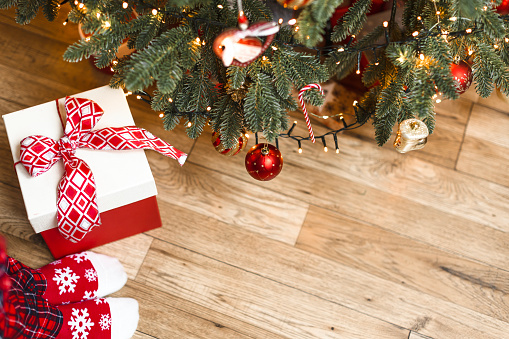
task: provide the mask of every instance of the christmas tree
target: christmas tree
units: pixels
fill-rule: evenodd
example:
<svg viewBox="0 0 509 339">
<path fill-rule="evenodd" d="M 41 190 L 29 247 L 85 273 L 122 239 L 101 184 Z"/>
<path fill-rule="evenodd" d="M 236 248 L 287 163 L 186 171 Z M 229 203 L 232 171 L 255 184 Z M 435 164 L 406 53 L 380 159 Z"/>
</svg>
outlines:
<svg viewBox="0 0 509 339">
<path fill-rule="evenodd" d="M 362 124 L 372 119 L 378 144 L 382 145 L 388 140 L 396 124 L 414 117 L 424 122 L 431 133 L 435 127 L 434 104 L 437 96 L 454 100 L 469 84 L 457 82 L 453 75 L 455 65 L 462 65 L 461 76 L 471 71 L 478 95 L 488 97 L 496 87 L 504 94 L 509 95 L 509 17 L 500 10 L 501 0 L 419 0 L 386 2 L 391 11 L 391 17 L 361 37 L 356 37 L 365 24 L 373 0 L 355 0 L 334 27 L 330 29 L 332 16 L 343 0 L 280 1 L 275 4 L 257 0 L 228 1 L 222 0 L 179 0 L 161 1 L 77 0 L 69 3 L 68 21 L 79 23 L 87 36 L 69 47 L 63 56 L 65 60 L 73 62 L 92 57 L 99 68 L 111 66 L 114 71 L 110 85 L 149 95 L 153 110 L 164 112 L 164 126 L 170 130 L 180 123 L 186 124 L 188 137 L 197 138 L 208 122 L 220 136 L 225 148 L 232 147 L 245 131 L 261 132 L 269 142 L 288 129 L 288 112 L 300 108 L 291 92 L 310 84 L 324 82 L 331 78 L 341 79 L 354 71 L 360 72 L 360 60 L 363 53 L 370 56 L 370 64 L 363 70 L 362 81 L 368 90 L 355 107 L 357 123 Z M 48 20 L 54 20 L 63 4 L 55 0 L 0 0 L 0 8 L 17 7 L 17 23 L 28 24 L 41 9 Z M 304 100 L 314 105 L 320 105 L 323 99 L 319 91 L 314 89 L 304 92 Z M 119 59 L 116 53 L 124 40 L 134 52 Z M 283 18 L 283 7 L 296 19 Z"/>
</svg>

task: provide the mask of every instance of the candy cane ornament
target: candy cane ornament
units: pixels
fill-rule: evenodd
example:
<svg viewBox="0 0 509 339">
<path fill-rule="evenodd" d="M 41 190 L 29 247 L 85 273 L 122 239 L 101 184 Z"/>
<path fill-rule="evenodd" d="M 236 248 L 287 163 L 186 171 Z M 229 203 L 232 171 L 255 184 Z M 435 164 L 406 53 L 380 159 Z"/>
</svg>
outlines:
<svg viewBox="0 0 509 339">
<path fill-rule="evenodd" d="M 321 94 L 324 95 L 323 89 L 322 89 L 320 85 L 315 83 L 316 84 L 311 84 L 304 86 L 299 92 L 299 96 L 298 94 L 300 104 L 303 111 L 306 122 L 312 142 L 315 143 L 315 139 L 311 125 L 308 113 L 305 104 L 303 100 L 303 95 L 306 90 L 312 89 L 316 89 L 320 90 Z"/>
</svg>

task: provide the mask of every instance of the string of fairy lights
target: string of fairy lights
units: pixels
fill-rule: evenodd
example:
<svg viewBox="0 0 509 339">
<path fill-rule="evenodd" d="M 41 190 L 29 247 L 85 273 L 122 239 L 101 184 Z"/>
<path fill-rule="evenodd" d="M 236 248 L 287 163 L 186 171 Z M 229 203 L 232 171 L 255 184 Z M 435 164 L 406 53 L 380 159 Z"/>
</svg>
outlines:
<svg viewBox="0 0 509 339">
<path fill-rule="evenodd" d="M 324 57 L 337 56 L 331 52 L 357 54 L 357 65 L 355 73 L 359 75 L 361 71 L 361 61 L 362 53 L 373 52 L 373 64 L 378 67 L 378 50 L 385 48 L 390 44 L 408 44 L 431 37 L 442 36 L 446 42 L 470 34 L 475 34 L 482 31 L 474 24 L 466 29 L 450 32 L 442 29 L 440 23 L 447 18 L 441 18 L 442 14 L 437 8 L 435 0 L 431 0 L 434 6 L 437 19 L 436 24 L 427 30 L 422 19 L 419 15 L 417 19 L 423 29 L 414 31 L 407 39 L 396 41 L 390 41 L 390 22 L 385 20 L 382 24 L 384 31 L 385 42 L 362 47 L 358 47 L 355 43 L 356 35 L 351 35 L 345 45 L 333 45 L 322 47 L 306 47 L 300 44 L 279 40 L 279 31 L 273 41 L 293 48 L 305 48 L 316 53 L 319 58 Z M 343 131 L 360 127 L 362 124 L 355 119 L 352 123 L 347 123 L 342 112 L 332 115 L 321 115 L 309 113 L 317 118 L 324 119 L 338 117 L 343 127 L 314 137 L 322 142 L 324 151 L 328 151 L 325 137 L 332 136 L 336 153 L 339 153 L 338 134 Z M 198 31 L 205 24 L 205 32 L 208 32 L 210 26 L 227 27 L 224 23 L 200 18 L 192 17 L 183 8 L 182 12 L 167 12 L 163 14 L 179 19 L 184 19 L 190 21 Z M 296 120 L 286 133 L 282 133 L 277 137 L 293 139 L 298 145 L 298 152 L 302 153 L 302 143 L 311 140 L 310 136 L 305 137 L 292 134 L 297 123 Z M 169 101 L 173 104 L 177 116 L 188 118 L 187 128 L 192 126 L 191 119 L 193 115 L 202 115 L 209 118 L 211 107 L 207 107 L 205 112 L 179 112 L 171 97 Z M 293 26 L 296 33 L 299 29 L 296 19 L 291 19 L 286 22 L 281 18 L 277 21 L 280 28 L 286 26 Z M 134 92 L 138 100 L 151 104 L 152 97 L 145 91 Z M 102 27 L 107 30 L 111 25 L 105 16 L 97 11 L 97 19 L 105 18 Z M 397 1 L 393 1 L 390 21 L 394 22 Z M 353 104 L 357 117 L 357 110 L 366 110 L 355 100 Z M 161 14 L 161 8 L 153 8 L 151 14 L 155 16 Z M 417 58 L 423 63 L 426 58 L 425 53 L 419 52 Z M 75 0 L 74 5 L 81 9 L 85 9 L 85 4 Z M 448 21 L 465 20 L 470 20 L 467 18 L 448 17 Z M 403 62 L 410 57 L 401 54 L 397 61 Z M 476 47 L 468 46 L 468 56 L 474 53 Z M 433 98 L 437 104 L 441 101 L 439 92 Z M 121 6 L 127 10 L 130 5 L 124 1 Z M 206 42 L 197 38 L 197 43 L 205 46 Z M 502 17 L 505 21 L 509 20 L 509 14 Z M 325 35 L 329 37 L 332 32 L 328 30 Z M 339 65 L 340 61 L 335 57 L 334 61 Z M 505 37 L 504 41 L 509 44 L 509 38 Z M 493 44 L 495 49 L 500 48 L 498 44 Z M 160 118 L 164 118 L 164 113 L 159 113 Z M 258 133 L 255 133 L 256 140 L 258 144 Z M 277 50 L 277 46 L 272 46 L 272 50 Z M 222 5 L 217 5 L 218 9 L 222 9 Z M 276 147 L 278 147 L 278 138 L 276 138 Z M 483 11 L 489 10 L 485 5 Z M 134 94 L 129 91 L 126 95 Z M 61 5 L 69 1 L 64 0 Z M 68 18 L 63 24 L 67 24 Z M 268 59 L 263 55 L 264 60 Z"/>
</svg>

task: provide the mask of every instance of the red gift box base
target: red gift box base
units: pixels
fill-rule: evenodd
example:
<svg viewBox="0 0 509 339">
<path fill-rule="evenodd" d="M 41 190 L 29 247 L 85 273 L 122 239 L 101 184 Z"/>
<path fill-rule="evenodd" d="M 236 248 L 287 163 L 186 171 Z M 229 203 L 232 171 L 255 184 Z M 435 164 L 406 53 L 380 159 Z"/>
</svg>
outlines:
<svg viewBox="0 0 509 339">
<path fill-rule="evenodd" d="M 43 237 L 51 252 L 55 259 L 63 257 L 70 254 L 77 253 L 102 245 L 134 235 L 154 229 L 162 226 L 156 197 L 155 196 L 111 210 L 101 213 L 102 226 L 97 227 L 85 236 L 83 240 L 77 243 L 73 243 L 67 240 L 59 233 L 58 228 L 47 230 L 40 233 Z"/>
</svg>

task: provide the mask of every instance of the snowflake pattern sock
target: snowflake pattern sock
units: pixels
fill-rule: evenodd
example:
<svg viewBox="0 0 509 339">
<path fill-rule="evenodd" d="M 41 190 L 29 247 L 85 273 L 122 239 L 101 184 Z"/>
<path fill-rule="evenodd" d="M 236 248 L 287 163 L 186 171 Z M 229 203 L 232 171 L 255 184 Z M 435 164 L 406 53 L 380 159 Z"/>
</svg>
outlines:
<svg viewBox="0 0 509 339">
<path fill-rule="evenodd" d="M 43 295 L 51 304 L 64 304 L 73 303 L 96 298 L 99 298 L 119 290 L 127 282 L 127 276 L 122 266 L 118 260 L 107 256 L 90 252 L 82 252 L 82 253 L 71 255 L 55 261 L 37 270 L 44 275 L 47 281 L 47 288 Z"/>
<path fill-rule="evenodd" d="M 61 312 L 63 317 L 63 323 L 60 331 L 56 338 L 59 339 L 108 339 L 112 338 L 111 333 L 111 324 L 112 322 L 110 308 L 105 299 L 99 298 L 94 300 L 90 300 L 58 306 L 58 308 Z"/>
<path fill-rule="evenodd" d="M 129 298 L 98 298 L 98 299 L 58 306 L 63 316 L 64 321 L 62 327 L 56 339 L 128 339 L 132 337 L 137 327 L 139 315 L 138 310 L 138 304 L 136 300 Z"/>
</svg>

